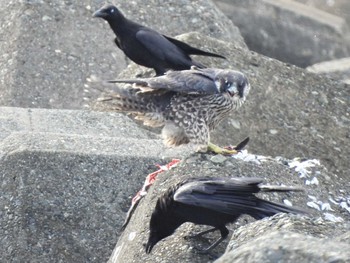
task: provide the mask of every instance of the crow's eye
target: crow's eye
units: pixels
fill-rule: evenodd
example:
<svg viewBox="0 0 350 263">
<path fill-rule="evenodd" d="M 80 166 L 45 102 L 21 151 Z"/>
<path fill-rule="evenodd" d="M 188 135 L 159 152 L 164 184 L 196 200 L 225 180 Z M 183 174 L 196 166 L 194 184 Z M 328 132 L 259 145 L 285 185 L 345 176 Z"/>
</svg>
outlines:
<svg viewBox="0 0 350 263">
<path fill-rule="evenodd" d="M 115 11 L 115 9 L 113 8 L 109 11 L 112 13 L 116 12 Z"/>
</svg>

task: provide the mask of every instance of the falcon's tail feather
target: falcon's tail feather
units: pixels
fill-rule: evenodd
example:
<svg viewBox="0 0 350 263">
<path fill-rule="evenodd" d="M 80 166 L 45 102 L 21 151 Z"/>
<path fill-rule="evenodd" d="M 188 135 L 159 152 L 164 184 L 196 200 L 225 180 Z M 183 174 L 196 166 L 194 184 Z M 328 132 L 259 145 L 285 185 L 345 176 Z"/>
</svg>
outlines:
<svg viewBox="0 0 350 263">
<path fill-rule="evenodd" d="M 153 112 L 157 111 L 157 106 L 151 96 L 142 96 L 138 94 L 139 90 L 132 88 L 118 88 L 112 93 L 108 94 L 103 97 L 99 99 L 99 104 L 104 104 L 103 108 L 107 108 L 107 109 L 125 112 L 131 112 L 142 113 Z"/>
<path fill-rule="evenodd" d="M 173 92 L 156 91 L 150 92 L 144 92 L 142 88 L 134 88 L 129 85 L 126 85 L 122 87 L 115 87 L 113 92 L 107 94 L 102 98 L 100 98 L 95 108 L 95 109 L 104 111 L 108 110 L 125 112 L 136 113 L 140 115 L 145 114 L 154 114 L 161 115 L 166 109 L 170 103 L 175 93 Z"/>
<path fill-rule="evenodd" d="M 143 80 L 133 79 L 116 79 L 114 80 L 107 80 L 107 83 L 121 83 L 134 84 L 147 87 L 148 85 L 148 83 L 147 82 Z"/>
<path fill-rule="evenodd" d="M 165 121 L 163 116 L 161 112 L 161 104 L 158 100 L 151 96 L 148 96 L 143 93 L 139 93 L 139 89 L 129 88 L 123 89 L 119 88 L 113 93 L 106 95 L 102 98 L 101 97 L 96 105 L 95 103 L 95 109 L 99 110 L 108 111 L 118 111 L 131 113 L 134 118 L 143 122 L 144 125 L 154 127 L 159 127 L 163 125 Z"/>
</svg>

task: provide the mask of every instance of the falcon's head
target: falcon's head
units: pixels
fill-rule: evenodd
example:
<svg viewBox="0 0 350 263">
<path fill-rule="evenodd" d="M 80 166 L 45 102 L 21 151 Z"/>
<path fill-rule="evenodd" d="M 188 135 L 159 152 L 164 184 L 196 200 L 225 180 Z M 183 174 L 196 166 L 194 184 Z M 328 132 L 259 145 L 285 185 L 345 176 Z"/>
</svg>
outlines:
<svg viewBox="0 0 350 263">
<path fill-rule="evenodd" d="M 226 70 L 222 70 L 218 72 L 218 73 L 215 77 L 215 83 L 220 93 L 226 93 L 234 99 L 243 103 L 245 101 L 246 97 L 248 94 L 250 89 L 250 85 L 248 80 L 243 73 L 239 72 L 240 71 Z"/>
</svg>

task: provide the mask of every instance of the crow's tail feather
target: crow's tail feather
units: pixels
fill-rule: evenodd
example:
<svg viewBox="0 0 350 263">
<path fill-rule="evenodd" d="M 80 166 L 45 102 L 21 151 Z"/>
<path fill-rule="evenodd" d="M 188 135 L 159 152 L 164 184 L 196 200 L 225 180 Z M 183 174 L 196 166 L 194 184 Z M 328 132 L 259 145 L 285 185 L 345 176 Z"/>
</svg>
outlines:
<svg viewBox="0 0 350 263">
<path fill-rule="evenodd" d="M 251 215 L 252 216 L 257 219 L 261 219 L 265 217 L 271 216 L 281 212 L 285 213 L 302 214 L 308 214 L 308 212 L 307 211 L 300 208 L 297 208 L 278 203 L 273 202 L 257 198 L 257 203 L 255 208 Z M 306 190 L 300 187 L 287 186 L 275 185 L 259 185 L 259 188 L 261 192 L 285 192 L 296 191 L 301 192 L 299 191 L 304 191 Z"/>
<path fill-rule="evenodd" d="M 249 214 L 256 219 L 261 219 L 267 217 L 272 216 L 278 213 L 282 213 L 303 214 L 309 214 L 305 209 L 288 206 L 281 204 L 269 201 L 266 200 L 258 199 L 255 209 Z"/>
<path fill-rule="evenodd" d="M 192 55 L 199 55 L 215 57 L 226 59 L 227 58 L 223 56 L 215 53 L 204 51 L 200 49 L 193 47 L 183 42 L 176 39 L 170 37 L 164 36 L 165 37 L 174 44 L 178 47 L 186 52 L 187 54 Z"/>
<path fill-rule="evenodd" d="M 294 186 L 290 186 L 274 185 L 259 185 L 260 191 L 265 192 L 288 192 L 292 191 L 297 192 L 303 192 L 306 190 L 303 188 Z"/>
</svg>

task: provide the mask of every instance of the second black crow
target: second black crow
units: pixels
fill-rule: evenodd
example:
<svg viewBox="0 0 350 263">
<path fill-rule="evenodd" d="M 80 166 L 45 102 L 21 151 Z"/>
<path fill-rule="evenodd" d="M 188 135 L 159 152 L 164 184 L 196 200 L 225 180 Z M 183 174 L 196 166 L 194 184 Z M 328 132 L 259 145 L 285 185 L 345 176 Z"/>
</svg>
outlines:
<svg viewBox="0 0 350 263">
<path fill-rule="evenodd" d="M 128 19 L 113 5 L 108 5 L 103 7 L 94 13 L 93 16 L 102 18 L 107 21 L 114 32 L 116 36 L 115 41 L 116 45 L 133 61 L 138 64 L 147 67 L 152 68 L 156 71 L 156 75 L 160 75 L 164 74 L 166 70 L 183 70 L 188 69 L 192 66 L 203 68 L 203 65 L 191 59 L 189 55 L 199 55 L 226 58 L 220 55 L 204 51 L 193 47 L 183 42 L 161 34 L 147 27 L 143 26 Z"/>
<path fill-rule="evenodd" d="M 234 222 L 243 214 L 247 214 L 256 219 L 260 219 L 271 216 L 281 212 L 286 213 L 306 213 L 304 210 L 269 201 L 256 197 L 254 194 L 261 191 L 268 192 L 304 191 L 302 189 L 294 187 L 260 185 L 263 180 L 258 178 L 191 178 L 180 183 L 168 189 L 158 200 L 150 221 L 150 232 L 148 242 L 146 246 L 146 253 L 150 253 L 155 244 L 161 240 L 173 234 L 176 229 L 185 222 L 191 222 L 197 224 L 214 226 L 213 228 L 196 235 L 199 236 L 217 230 L 221 232 L 221 238 L 201 252 L 207 252 L 215 247 L 228 236 L 229 232 L 225 225 Z"/>
</svg>

